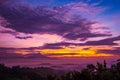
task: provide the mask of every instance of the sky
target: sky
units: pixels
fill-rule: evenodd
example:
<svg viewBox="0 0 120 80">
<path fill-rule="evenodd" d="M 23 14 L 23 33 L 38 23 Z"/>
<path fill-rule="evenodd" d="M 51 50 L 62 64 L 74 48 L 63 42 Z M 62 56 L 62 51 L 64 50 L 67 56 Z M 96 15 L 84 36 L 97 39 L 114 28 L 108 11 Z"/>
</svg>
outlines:
<svg viewBox="0 0 120 80">
<path fill-rule="evenodd" d="M 10 55 L 18 56 L 30 54 L 36 54 L 38 53 L 47 57 L 100 57 L 119 56 L 120 54 L 120 23 L 119 25 L 120 19 L 120 4 L 119 6 L 120 0 L 0 0 L 0 54 L 5 56 L 0 56 L 3 57 L 7 57 Z"/>
</svg>

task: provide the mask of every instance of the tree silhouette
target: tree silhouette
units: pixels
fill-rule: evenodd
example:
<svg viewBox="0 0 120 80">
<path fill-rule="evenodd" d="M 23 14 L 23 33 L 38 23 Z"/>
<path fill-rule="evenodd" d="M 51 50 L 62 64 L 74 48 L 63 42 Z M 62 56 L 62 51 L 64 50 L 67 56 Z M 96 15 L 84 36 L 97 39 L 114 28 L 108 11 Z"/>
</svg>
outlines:
<svg viewBox="0 0 120 80">
<path fill-rule="evenodd" d="M 22 67 L 22 68 L 19 66 L 15 66 L 11 68 L 4 66 L 6 65 L 0 64 L 0 80 L 120 80 L 120 61 L 117 61 L 116 64 L 112 64 L 111 67 L 108 68 L 107 65 L 106 61 L 104 59 L 103 63 L 101 63 L 97 62 L 97 65 L 89 64 L 88 64 L 86 68 L 81 70 L 82 71 L 72 71 L 67 73 L 63 75 L 58 77 L 59 73 L 58 75 L 56 74 L 52 74 L 52 73 L 49 75 L 44 75 L 44 76 L 39 74 L 37 70 L 37 69 L 41 69 L 39 68 L 26 68 Z"/>
</svg>

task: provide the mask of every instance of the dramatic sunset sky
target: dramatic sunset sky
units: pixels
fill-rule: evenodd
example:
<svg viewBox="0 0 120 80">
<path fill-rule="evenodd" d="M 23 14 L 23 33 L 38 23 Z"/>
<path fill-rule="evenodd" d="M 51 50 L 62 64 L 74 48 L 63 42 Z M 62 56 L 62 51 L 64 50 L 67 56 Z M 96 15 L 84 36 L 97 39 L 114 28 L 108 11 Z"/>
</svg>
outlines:
<svg viewBox="0 0 120 80">
<path fill-rule="evenodd" d="M 1 57 L 6 57 L 10 55 L 18 56 L 18 55 L 34 54 L 38 53 L 45 56 L 50 57 L 100 57 L 119 56 L 120 54 L 120 0 L 0 0 L 0 53 Z"/>
</svg>

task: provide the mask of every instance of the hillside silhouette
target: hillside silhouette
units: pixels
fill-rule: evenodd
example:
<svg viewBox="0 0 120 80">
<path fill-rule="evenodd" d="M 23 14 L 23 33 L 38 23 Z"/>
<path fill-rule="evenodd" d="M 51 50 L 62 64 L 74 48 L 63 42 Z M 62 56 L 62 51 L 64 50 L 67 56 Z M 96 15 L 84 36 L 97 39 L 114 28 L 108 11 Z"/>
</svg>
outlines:
<svg viewBox="0 0 120 80">
<path fill-rule="evenodd" d="M 0 65 L 0 80 L 120 80 L 120 60 L 117 60 L 115 64 L 113 64 L 109 67 L 107 67 L 107 64 L 105 60 L 103 63 L 97 63 L 96 65 L 90 64 L 87 65 L 86 68 L 83 69 L 79 71 L 74 71 L 68 72 L 57 70 L 52 69 L 48 68 L 42 68 L 44 67 L 36 68 L 30 68 L 26 67 L 14 66 L 10 68 L 11 67 L 6 67 L 5 65 L 1 64 Z"/>
</svg>

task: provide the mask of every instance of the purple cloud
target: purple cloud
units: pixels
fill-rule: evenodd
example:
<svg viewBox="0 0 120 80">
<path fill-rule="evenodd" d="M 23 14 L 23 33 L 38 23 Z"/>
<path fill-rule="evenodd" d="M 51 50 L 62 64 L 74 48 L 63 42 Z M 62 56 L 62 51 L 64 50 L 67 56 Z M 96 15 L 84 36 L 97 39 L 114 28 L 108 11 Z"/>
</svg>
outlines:
<svg viewBox="0 0 120 80">
<path fill-rule="evenodd" d="M 6 4 L 4 3 L 11 1 L 9 0 L 0 0 L 0 3 L 1 5 Z M 10 0 L 12 1 L 14 0 Z"/>
<path fill-rule="evenodd" d="M 63 42 L 55 43 L 43 45 L 46 46 L 57 47 L 60 46 L 58 47 L 64 46 L 68 46 L 72 45 L 77 46 L 98 46 L 107 45 L 111 46 L 117 45 L 119 44 L 113 42 L 116 41 L 120 40 L 120 36 L 115 37 L 109 38 L 108 38 L 96 41 L 88 41 L 84 43 L 77 43 Z"/>
<path fill-rule="evenodd" d="M 33 37 L 31 36 L 16 36 L 16 38 L 21 39 L 28 39 Z"/>
<path fill-rule="evenodd" d="M 25 39 L 34 38 L 31 36 L 26 35 L 28 34 L 17 33 L 19 32 L 8 30 L 1 30 L 0 33 L 5 33 L 10 34 L 14 36 L 19 39 Z"/>
<path fill-rule="evenodd" d="M 68 18 L 72 20 L 68 21 L 66 21 L 66 18 L 62 17 L 61 14 L 64 16 L 66 15 L 65 11 L 69 11 L 69 10 L 68 6 L 63 6 L 65 7 L 54 9 L 50 9 L 43 7 L 39 6 L 35 7 L 33 7 L 30 5 L 17 4 L 17 5 L 14 3 L 10 4 L 12 3 L 7 4 L 3 2 L 5 1 L 0 1 L 5 4 L 0 5 L 0 16 L 4 18 L 9 24 L 5 25 L 3 25 L 4 27 L 11 28 L 17 31 L 18 32 L 33 34 L 35 33 L 42 34 L 48 33 L 49 34 L 56 34 L 64 37 L 65 38 L 69 39 L 74 40 L 78 39 L 85 40 L 88 38 L 93 37 L 98 37 L 111 36 L 111 34 L 93 33 L 92 34 L 91 29 L 92 25 L 96 23 L 95 21 L 91 21 L 76 15 L 69 15 Z M 20 39 L 26 39 L 24 38 L 16 37 Z M 61 13 L 61 9 L 63 10 L 63 13 Z M 54 11 L 56 10 L 57 12 Z M 29 38 L 31 37 L 26 37 Z M 10 0 L 6 0 L 8 1 Z M 75 7 L 75 4 L 74 5 Z M 64 19 L 61 19 L 62 18 Z"/>
<path fill-rule="evenodd" d="M 81 38 L 81 40 L 86 40 L 87 38 L 100 37 L 112 36 L 112 34 L 108 34 L 104 33 L 103 34 L 99 33 L 91 33 L 87 32 L 89 33 L 83 33 L 79 34 L 75 33 L 77 34 L 72 33 L 66 34 L 64 37 L 71 39 L 77 40 L 75 39 Z"/>
<path fill-rule="evenodd" d="M 47 56 L 43 55 L 40 53 L 38 52 L 40 51 L 35 51 L 36 48 L 2 48 L 1 46 L 0 51 L 0 58 L 49 58 Z M 17 52 L 22 51 L 29 53 L 27 54 L 22 55 L 21 53 L 16 53 L 16 51 L 19 51 Z"/>
<path fill-rule="evenodd" d="M 57 46 L 55 47 L 60 46 L 65 46 L 74 45 L 72 44 L 76 45 L 73 43 L 64 42 L 60 42 L 58 43 L 46 44 L 42 47 L 47 46 L 51 46 L 49 47 L 53 46 Z"/>
<path fill-rule="evenodd" d="M 103 53 L 114 54 L 120 54 L 120 48 L 118 49 L 119 48 L 114 48 L 116 49 L 108 50 L 109 49 L 101 50 L 96 51 L 99 53 Z"/>
<path fill-rule="evenodd" d="M 17 49 L 13 48 L 0 48 L 0 58 L 20 58 L 24 57 L 20 54 L 16 54 L 12 52 Z"/>
<path fill-rule="evenodd" d="M 47 44 L 49 45 L 45 44 L 47 45 L 42 46 L 41 49 L 62 49 L 62 47 L 58 46 L 54 45 L 56 46 L 51 45 Z"/>
<path fill-rule="evenodd" d="M 95 45 L 99 45 L 97 46 L 102 45 L 117 45 L 119 44 L 113 42 L 116 41 L 120 40 L 120 36 L 116 36 L 118 37 L 114 37 L 101 40 L 95 41 L 90 41 L 86 42 L 86 45 L 93 45 L 91 46 Z"/>
</svg>

